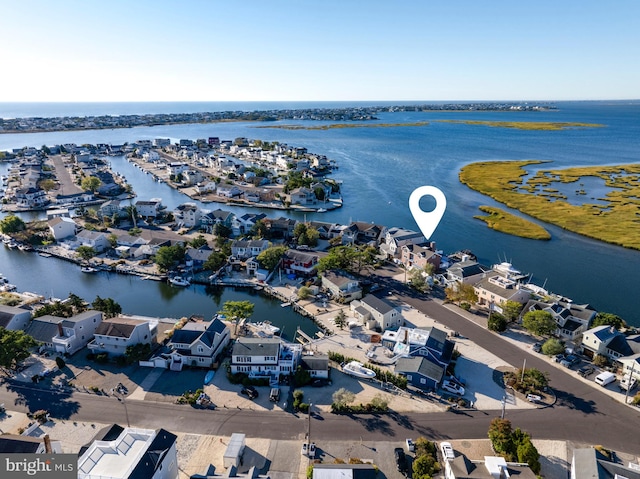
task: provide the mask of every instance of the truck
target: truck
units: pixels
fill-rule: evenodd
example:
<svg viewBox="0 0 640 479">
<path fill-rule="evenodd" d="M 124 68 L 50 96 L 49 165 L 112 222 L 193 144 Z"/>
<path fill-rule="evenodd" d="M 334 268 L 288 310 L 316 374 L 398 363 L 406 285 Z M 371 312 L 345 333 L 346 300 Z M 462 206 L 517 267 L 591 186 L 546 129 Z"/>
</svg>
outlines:
<svg viewBox="0 0 640 479">
<path fill-rule="evenodd" d="M 622 378 L 619 384 L 619 388 L 622 390 L 627 391 L 632 391 L 637 385 L 637 381 L 635 377 L 631 377 L 625 376 L 626 377 Z"/>
<path fill-rule="evenodd" d="M 601 386 L 604 387 L 616 381 L 616 375 L 610 372 L 602 372 L 595 377 L 594 381 Z"/>
</svg>

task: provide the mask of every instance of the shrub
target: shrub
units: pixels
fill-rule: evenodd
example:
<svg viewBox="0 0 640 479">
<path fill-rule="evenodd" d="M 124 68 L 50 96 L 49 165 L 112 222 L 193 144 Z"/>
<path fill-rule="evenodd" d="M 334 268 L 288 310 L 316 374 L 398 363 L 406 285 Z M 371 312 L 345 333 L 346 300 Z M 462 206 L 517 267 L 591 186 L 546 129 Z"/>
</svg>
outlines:
<svg viewBox="0 0 640 479">
<path fill-rule="evenodd" d="M 608 358 L 602 355 L 596 354 L 593 360 L 593 364 L 598 367 L 605 367 L 609 365 L 609 361 Z"/>
<path fill-rule="evenodd" d="M 561 354 L 565 348 L 563 343 L 558 339 L 554 338 L 550 338 L 542 344 L 541 350 L 543 354 L 550 356 Z"/>
<path fill-rule="evenodd" d="M 501 315 L 496 313 L 492 313 L 488 320 L 488 329 L 492 331 L 499 332 L 504 332 L 507 328 L 507 322 L 505 318 Z"/>
</svg>

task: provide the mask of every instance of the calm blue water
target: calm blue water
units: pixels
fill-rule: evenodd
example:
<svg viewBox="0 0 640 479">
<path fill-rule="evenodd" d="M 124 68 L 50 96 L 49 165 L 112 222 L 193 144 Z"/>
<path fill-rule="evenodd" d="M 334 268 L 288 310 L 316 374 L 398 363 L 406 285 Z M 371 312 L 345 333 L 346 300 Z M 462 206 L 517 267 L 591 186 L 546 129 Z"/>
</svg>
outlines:
<svg viewBox="0 0 640 479">
<path fill-rule="evenodd" d="M 447 252 L 465 248 L 471 248 L 484 263 L 492 264 L 508 258 L 519 269 L 532 273 L 536 282 L 579 303 L 589 303 L 601 310 L 617 313 L 633 324 L 640 325 L 640 319 L 634 299 L 640 279 L 640 253 L 580 237 L 549 225 L 544 225 L 552 235 L 552 241 L 539 242 L 509 236 L 491 230 L 473 217 L 482 204 L 499 206 L 494 201 L 468 189 L 458 182 L 459 168 L 475 161 L 536 159 L 552 161 L 541 168 L 631 163 L 640 161 L 640 102 L 557 102 L 558 111 L 544 112 L 458 112 L 382 113 L 380 122 L 431 121 L 427 127 L 415 127 L 308 130 L 257 129 L 255 123 L 159 126 L 132 129 L 10 135 L 0 135 L 0 150 L 63 143 L 116 143 L 161 137 L 176 139 L 216 136 L 226 139 L 242 136 L 306 147 L 337 161 L 340 167 L 335 176 L 343 181 L 344 208 L 323 214 L 307 215 L 307 219 L 341 222 L 358 220 L 411 228 L 417 227 L 408 210 L 408 197 L 415 187 L 427 184 L 438 186 L 447 196 L 447 210 L 433 238 Z M 13 106 L 13 116 L 34 116 L 118 114 L 154 112 L 211 111 L 216 104 L 185 104 L 149 104 L 45 105 Z M 446 119 L 525 121 L 566 121 L 603 123 L 605 128 L 558 131 L 523 131 L 437 122 Z M 114 168 L 133 170 L 125 175 L 138 175 L 131 181 L 140 198 L 159 196 L 170 206 L 183 201 L 179 194 L 165 186 L 154 183 L 126 162 L 113 159 Z M 301 104 L 257 104 L 226 104 L 216 110 L 293 108 Z M 7 274 L 4 251 L 0 250 L 0 270 Z M 307 103 L 303 107 L 337 106 L 333 104 Z M 0 104 L 0 116 L 7 117 L 5 106 Z M 279 216 L 280 212 L 270 212 L 269 216 Z"/>
</svg>

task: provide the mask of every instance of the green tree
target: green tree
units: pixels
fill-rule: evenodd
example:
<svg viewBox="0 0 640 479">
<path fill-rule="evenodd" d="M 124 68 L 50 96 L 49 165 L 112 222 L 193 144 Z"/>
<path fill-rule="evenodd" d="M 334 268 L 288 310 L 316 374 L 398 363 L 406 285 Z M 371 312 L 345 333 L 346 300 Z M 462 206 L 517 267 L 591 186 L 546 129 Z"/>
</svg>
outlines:
<svg viewBox="0 0 640 479">
<path fill-rule="evenodd" d="M 112 318 L 122 313 L 122 309 L 121 305 L 116 302 L 111 298 L 101 298 L 100 296 L 96 296 L 96 299 L 91 303 L 92 309 L 103 312 L 104 316 L 107 318 Z"/>
<path fill-rule="evenodd" d="M 499 305 L 502 310 L 502 313 L 505 319 L 510 322 L 514 321 L 518 318 L 521 311 L 524 305 L 516 301 L 508 300 L 503 302 Z"/>
<path fill-rule="evenodd" d="M 25 222 L 19 217 L 14 215 L 7 215 L 4 219 L 0 220 L 0 232 L 7 234 L 16 233 L 22 231 L 26 228 Z"/>
<path fill-rule="evenodd" d="M 201 234 L 200 234 L 189 243 L 189 245 L 193 248 L 197 249 L 203 246 L 207 245 L 207 241 L 205 237 Z"/>
<path fill-rule="evenodd" d="M 417 457 L 413 462 L 412 466 L 413 474 L 413 478 L 418 479 L 431 479 L 434 475 L 440 471 L 440 465 L 432 455 L 422 455 Z"/>
<path fill-rule="evenodd" d="M 317 271 L 321 273 L 325 271 L 342 269 L 355 273 L 360 273 L 363 269 L 372 267 L 376 260 L 376 252 L 375 248 L 355 245 L 344 245 L 331 248 L 327 255 L 320 259 L 316 267 Z"/>
<path fill-rule="evenodd" d="M 551 338 L 544 342 L 541 348 L 542 353 L 548 356 L 552 356 L 563 353 L 565 349 L 564 345 L 559 339 L 555 338 Z"/>
<path fill-rule="evenodd" d="M 127 213 L 127 214 L 131 219 L 133 227 L 133 228 L 137 228 L 137 220 L 138 214 L 137 209 L 135 205 L 129 205 L 124 208 Z"/>
<path fill-rule="evenodd" d="M 270 235 L 270 232 L 263 220 L 258 220 L 252 227 L 248 233 L 248 235 L 255 239 L 269 239 Z"/>
<path fill-rule="evenodd" d="M 204 261 L 203 268 L 206 270 L 216 271 L 222 267 L 226 263 L 227 257 L 223 252 L 213 251 L 209 256 L 205 262 Z"/>
<path fill-rule="evenodd" d="M 519 463 L 527 463 L 533 472 L 536 474 L 540 474 L 541 465 L 539 461 L 540 455 L 539 453 L 533 444 L 528 434 L 517 444 L 516 456 Z"/>
<path fill-rule="evenodd" d="M 116 248 L 118 243 L 118 236 L 113 233 L 111 233 L 107 238 L 108 241 L 111 247 L 112 248 Z"/>
<path fill-rule="evenodd" d="M 76 253 L 79 258 L 84 261 L 87 261 L 94 257 L 97 254 L 94 248 L 89 246 L 81 245 L 83 246 L 79 246 L 76 250 Z"/>
<path fill-rule="evenodd" d="M 341 388 L 334 392 L 332 396 L 332 400 L 335 405 L 339 407 L 344 407 L 352 403 L 355 399 L 355 394 L 352 392 L 344 388 Z"/>
<path fill-rule="evenodd" d="M 475 304 L 478 300 L 478 296 L 473 285 L 465 283 L 458 282 L 450 286 L 445 289 L 445 293 L 447 300 L 456 303 L 463 304 L 461 303 Z"/>
<path fill-rule="evenodd" d="M 409 283 L 412 288 L 422 293 L 428 292 L 431 288 L 426 278 L 429 274 L 425 269 L 419 268 L 413 268 L 409 273 Z"/>
<path fill-rule="evenodd" d="M 547 336 L 556 331 L 557 325 L 551 313 L 541 310 L 534 311 L 528 311 L 523 317 L 522 323 L 524 328 L 536 335 L 541 336 Z"/>
<path fill-rule="evenodd" d="M 221 223 L 217 223 L 213 228 L 213 232 L 217 237 L 228 238 L 233 234 L 232 229 L 225 225 Z"/>
<path fill-rule="evenodd" d="M 86 310 L 86 302 L 82 298 L 77 295 L 73 293 L 69 293 L 67 304 L 71 306 L 76 314 L 77 314 Z"/>
<path fill-rule="evenodd" d="M 488 436 L 495 451 L 500 454 L 505 453 L 509 453 L 513 448 L 512 437 L 512 428 L 511 423 L 509 420 L 498 418 L 494 418 L 491 422 L 488 432 Z"/>
<path fill-rule="evenodd" d="M 164 272 L 169 271 L 180 263 L 184 259 L 185 253 L 184 247 L 180 245 L 174 245 L 172 246 L 164 246 L 159 248 L 155 256 L 154 260 L 159 270 Z"/>
<path fill-rule="evenodd" d="M 626 322 L 620 317 L 614 314 L 610 313 L 602 312 L 598 312 L 592 322 L 592 327 L 595 327 L 603 325 L 607 325 L 612 326 L 616 329 L 619 330 L 626 327 Z"/>
<path fill-rule="evenodd" d="M 46 304 L 36 310 L 33 314 L 33 318 L 41 317 L 47 315 L 66 318 L 73 316 L 73 309 L 70 305 L 61 303 L 60 301 L 54 301 L 54 302 Z"/>
<path fill-rule="evenodd" d="M 334 322 L 337 327 L 342 330 L 346 324 L 346 315 L 342 309 L 340 309 L 334 319 Z"/>
<path fill-rule="evenodd" d="M 57 185 L 55 181 L 51 179 L 47 178 L 39 182 L 38 185 L 40 188 L 46 192 L 48 192 L 56 188 Z"/>
<path fill-rule="evenodd" d="M 310 288 L 306 286 L 303 286 L 299 288 L 297 295 L 300 300 L 305 300 L 312 296 L 312 293 Z"/>
<path fill-rule="evenodd" d="M 235 323 L 235 329 L 237 330 L 238 322 L 242 319 L 246 319 L 250 317 L 253 313 L 256 304 L 246 300 L 241 301 L 226 301 L 223 305 L 223 307 L 220 313 L 225 315 L 228 319 Z"/>
<path fill-rule="evenodd" d="M 497 332 L 504 332 L 507 328 L 507 322 L 503 315 L 499 313 L 495 312 L 491 312 L 488 319 L 487 326 L 489 330 Z"/>
<path fill-rule="evenodd" d="M 287 246 L 271 246 L 258 254 L 257 259 L 261 266 L 269 271 L 273 271 L 279 263 L 282 257 L 287 250 Z"/>
<path fill-rule="evenodd" d="M 80 184 L 81 188 L 85 191 L 90 191 L 94 193 L 100 187 L 102 183 L 99 178 L 92 176 L 87 176 L 82 179 Z"/>
<path fill-rule="evenodd" d="M 21 330 L 10 330 L 0 327 L 0 366 L 7 375 L 9 369 L 14 369 L 31 354 L 31 349 L 39 344 L 36 340 Z"/>
<path fill-rule="evenodd" d="M 437 453 L 437 447 L 435 443 L 421 436 L 415 442 L 415 453 L 417 457 L 424 455 L 430 455 L 435 457 Z"/>
</svg>

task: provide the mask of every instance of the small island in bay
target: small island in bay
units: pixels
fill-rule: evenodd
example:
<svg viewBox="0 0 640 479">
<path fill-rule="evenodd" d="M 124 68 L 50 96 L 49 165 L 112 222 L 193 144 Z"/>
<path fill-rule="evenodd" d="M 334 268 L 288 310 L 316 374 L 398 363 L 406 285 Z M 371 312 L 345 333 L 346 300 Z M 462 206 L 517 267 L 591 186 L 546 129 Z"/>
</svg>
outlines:
<svg viewBox="0 0 640 479">
<path fill-rule="evenodd" d="M 495 121 L 463 120 L 438 120 L 436 121 L 447 123 L 457 123 L 471 125 L 478 125 L 502 128 L 509 128 L 523 130 L 541 130 L 554 131 L 578 128 L 594 128 L 603 127 L 606 125 L 592 123 L 570 122 L 531 122 Z"/>
<path fill-rule="evenodd" d="M 530 239 L 543 240 L 550 240 L 552 235 L 543 227 L 525 219 L 507 212 L 499 208 L 487 206 L 480 206 L 479 209 L 486 214 L 473 217 L 485 222 L 489 228 L 508 234 Z"/>
<path fill-rule="evenodd" d="M 462 183 L 516 210 L 548 223 L 582 235 L 628 248 L 640 249 L 640 237 L 637 233 L 640 222 L 640 164 L 635 164 L 547 170 L 528 171 L 527 167 L 547 163 L 539 160 L 503 161 L 473 163 L 462 168 L 458 176 Z M 572 184 L 581 181 L 585 183 L 593 179 L 597 180 L 598 195 L 590 193 L 596 186 L 587 187 L 582 184 L 578 190 Z M 559 189 L 563 188 L 573 188 L 571 198 Z"/>
<path fill-rule="evenodd" d="M 383 123 L 367 124 L 357 123 L 353 124 L 343 123 L 339 123 L 315 126 L 297 125 L 285 124 L 287 125 L 270 125 L 256 126 L 253 128 L 262 128 L 296 130 L 324 130 L 346 128 L 377 128 L 400 127 L 413 127 L 428 126 L 430 122 L 424 121 L 419 122 L 403 123 Z"/>
</svg>

